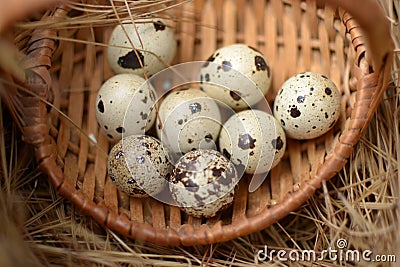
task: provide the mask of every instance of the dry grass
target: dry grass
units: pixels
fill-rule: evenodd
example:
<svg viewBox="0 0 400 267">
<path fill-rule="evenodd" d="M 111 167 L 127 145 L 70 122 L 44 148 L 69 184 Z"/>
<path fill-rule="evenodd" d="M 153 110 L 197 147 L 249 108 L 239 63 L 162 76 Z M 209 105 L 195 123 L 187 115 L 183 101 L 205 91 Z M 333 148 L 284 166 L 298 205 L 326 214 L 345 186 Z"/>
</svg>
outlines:
<svg viewBox="0 0 400 267">
<path fill-rule="evenodd" d="M 70 202 L 59 197 L 45 177 L 38 172 L 32 158 L 32 151 L 20 140 L 20 136 L 14 123 L 10 122 L 10 115 L 2 108 L 0 119 L 0 163 L 1 169 L 0 190 L 0 266 L 78 266 L 82 265 L 117 266 L 250 266 L 254 265 L 267 266 L 312 266 L 311 262 L 281 262 L 275 257 L 262 262 L 257 259 L 256 252 L 267 245 L 269 249 L 295 250 L 299 251 L 312 250 L 320 252 L 329 247 L 335 248 L 337 239 L 343 238 L 348 241 L 348 248 L 360 251 L 371 250 L 374 255 L 396 255 L 400 263 L 400 245 L 399 225 L 400 138 L 399 134 L 400 104 L 399 58 L 397 53 L 393 68 L 393 81 L 363 138 L 356 147 L 347 165 L 337 176 L 328 182 L 299 210 L 291 214 L 285 219 L 260 232 L 225 243 L 207 246 L 167 248 L 127 239 L 101 227 L 91 219 L 80 214 Z M 393 35 L 398 48 L 399 35 L 396 15 L 400 5 L 395 1 L 382 1 L 382 5 L 393 22 Z M 325 259 L 314 263 L 314 266 L 357 266 L 357 263 Z M 368 266 L 390 266 L 380 263 L 368 263 Z"/>
</svg>

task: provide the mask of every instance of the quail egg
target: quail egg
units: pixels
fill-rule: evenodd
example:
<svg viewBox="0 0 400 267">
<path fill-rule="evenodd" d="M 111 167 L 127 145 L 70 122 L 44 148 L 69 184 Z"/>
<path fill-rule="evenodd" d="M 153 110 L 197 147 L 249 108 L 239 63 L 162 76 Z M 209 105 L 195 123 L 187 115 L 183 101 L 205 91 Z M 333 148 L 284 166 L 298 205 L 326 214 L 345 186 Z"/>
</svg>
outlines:
<svg viewBox="0 0 400 267">
<path fill-rule="evenodd" d="M 313 72 L 305 72 L 293 76 L 286 81 L 279 90 L 274 103 L 274 115 L 280 122 L 288 137 L 296 139 L 312 139 L 322 135 L 331 129 L 339 119 L 341 106 L 341 94 L 333 82 L 326 76 L 322 74 Z"/>
<path fill-rule="evenodd" d="M 254 174 L 264 173 L 276 166 L 283 156 L 286 148 L 286 137 L 283 129 L 275 118 L 270 114 L 260 110 L 245 110 L 232 115 L 223 125 L 219 138 L 219 147 L 221 152 L 236 165 L 242 169 L 247 173 Z"/>
<path fill-rule="evenodd" d="M 173 169 L 170 186 L 171 195 L 181 209 L 190 215 L 197 217 L 213 217 L 217 212 L 227 208 L 232 203 L 234 196 L 234 188 L 238 181 L 237 173 L 233 164 L 220 153 L 214 150 L 198 150 L 189 152 L 180 158 Z"/>
<path fill-rule="evenodd" d="M 108 159 L 108 171 L 110 179 L 114 182 L 119 189 L 134 197 L 144 197 L 148 195 L 153 196 L 162 191 L 170 178 L 173 166 L 170 162 L 166 152 L 158 140 L 153 137 L 146 135 L 130 135 L 125 137 L 112 147 Z"/>
<path fill-rule="evenodd" d="M 113 71 L 117 73 L 134 73 L 143 76 L 145 71 L 148 76 L 155 74 L 169 65 L 172 61 L 175 55 L 176 49 L 176 42 L 172 28 L 167 26 L 166 20 L 159 18 L 147 18 L 143 19 L 135 20 L 134 23 L 130 22 L 124 22 L 122 26 L 117 24 L 112 33 L 109 42 L 109 46 L 107 50 L 107 56 L 108 62 Z"/>
<path fill-rule="evenodd" d="M 157 125 L 157 133 L 159 138 L 166 147 L 173 153 L 180 157 L 182 153 L 201 148 L 206 149 L 215 149 L 215 142 L 219 134 L 221 126 L 221 114 L 217 103 L 203 92 L 197 89 L 190 88 L 170 92 L 161 103 L 158 110 L 160 119 L 162 123 Z"/>
<path fill-rule="evenodd" d="M 205 64 L 201 68 L 199 76 L 201 87 L 208 95 L 224 103 L 234 109 L 242 109 L 255 104 L 262 100 L 270 87 L 271 81 L 271 73 L 269 63 L 262 53 L 254 48 L 244 44 L 234 44 L 220 48 L 210 56 Z"/>
<path fill-rule="evenodd" d="M 151 128 L 155 120 L 155 113 L 153 110 L 155 95 L 155 91 L 142 77 L 132 74 L 118 74 L 107 80 L 101 87 L 98 92 L 96 102 L 96 118 L 100 126 L 105 132 L 109 140 L 116 142 L 121 139 L 123 134 L 131 135 L 134 134 L 143 134 Z"/>
</svg>

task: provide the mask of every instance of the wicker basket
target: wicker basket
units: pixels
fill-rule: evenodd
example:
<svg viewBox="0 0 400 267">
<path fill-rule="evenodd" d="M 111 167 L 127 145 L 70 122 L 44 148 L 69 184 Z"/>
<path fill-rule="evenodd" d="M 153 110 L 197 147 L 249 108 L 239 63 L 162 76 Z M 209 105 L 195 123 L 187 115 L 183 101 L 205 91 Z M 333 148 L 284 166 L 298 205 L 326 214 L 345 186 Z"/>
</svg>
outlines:
<svg viewBox="0 0 400 267">
<path fill-rule="evenodd" d="M 272 92 L 266 96 L 270 104 L 282 83 L 293 74 L 305 71 L 317 71 L 329 76 L 338 86 L 342 95 L 342 116 L 336 127 L 322 137 L 307 141 L 289 140 L 284 160 L 271 171 L 268 179 L 253 193 L 248 193 L 248 179 L 241 179 L 232 208 L 211 219 L 190 218 L 175 207 L 166 205 L 151 199 L 134 199 L 118 191 L 108 176 L 106 168 L 107 152 L 111 145 L 99 130 L 96 122 L 94 109 L 96 94 L 102 82 L 112 75 L 104 56 L 106 48 L 100 45 L 68 41 L 68 37 L 86 41 L 104 42 L 110 34 L 110 27 L 88 27 L 77 30 L 54 30 L 41 26 L 31 32 L 25 30 L 16 39 L 18 46 L 26 55 L 22 65 L 27 71 L 24 85 L 34 94 L 21 90 L 17 91 L 18 101 L 22 106 L 23 133 L 25 140 L 34 146 L 36 159 L 40 170 L 46 174 L 59 194 L 68 199 L 84 212 L 106 227 L 128 237 L 164 245 L 185 245 L 208 244 L 230 240 L 265 228 L 276 222 L 301 206 L 323 182 L 331 178 L 343 167 L 376 109 L 389 79 L 392 56 L 392 43 L 389 33 L 389 25 L 375 2 L 366 0 L 348 1 L 343 0 L 316 2 L 312 1 L 260 0 L 196 0 L 173 7 L 169 12 L 177 18 L 176 29 L 179 45 L 176 63 L 197 60 L 205 60 L 216 48 L 236 42 L 243 42 L 255 47 L 264 53 L 272 66 Z M 47 13 L 41 20 L 53 22 L 68 22 L 74 12 L 63 6 Z M 90 141 L 88 133 L 92 133 L 98 142 L 94 146 Z M 67 115 L 62 117 L 58 110 Z"/>
</svg>

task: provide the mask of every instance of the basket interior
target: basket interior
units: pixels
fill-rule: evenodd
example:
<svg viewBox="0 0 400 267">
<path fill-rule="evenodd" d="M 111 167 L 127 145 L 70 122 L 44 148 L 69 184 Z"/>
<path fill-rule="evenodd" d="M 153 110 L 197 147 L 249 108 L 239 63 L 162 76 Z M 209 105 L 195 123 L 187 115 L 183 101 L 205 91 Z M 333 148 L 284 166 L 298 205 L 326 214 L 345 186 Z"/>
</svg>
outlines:
<svg viewBox="0 0 400 267">
<path fill-rule="evenodd" d="M 175 63 L 187 62 L 197 60 L 205 60 L 219 47 L 237 42 L 249 44 L 261 51 L 270 62 L 273 78 L 271 91 L 266 97 L 271 106 L 275 95 L 286 79 L 299 72 L 314 71 L 327 75 L 334 81 L 342 94 L 342 111 L 340 120 L 331 131 L 319 138 L 307 141 L 288 140 L 286 153 L 283 160 L 271 171 L 261 187 L 252 193 L 248 192 L 249 179 L 242 179 L 237 189 L 233 206 L 227 210 L 210 219 L 194 218 L 186 215 L 177 207 L 166 205 L 152 199 L 135 199 L 118 190 L 107 175 L 106 165 L 108 153 L 111 146 L 106 137 L 98 127 L 95 116 L 95 101 L 97 92 L 103 82 L 114 74 L 108 66 L 104 54 L 107 48 L 100 44 L 105 43 L 113 27 L 85 27 L 78 30 L 61 30 L 59 47 L 54 55 L 51 73 L 53 81 L 54 105 L 68 116 L 61 116 L 55 109 L 51 110 L 51 135 L 55 141 L 57 149 L 57 164 L 62 171 L 64 180 L 84 195 L 88 200 L 103 204 L 113 213 L 125 215 L 128 220 L 159 229 L 179 229 L 186 224 L 197 228 L 204 224 L 211 226 L 218 224 L 227 225 L 241 220 L 245 217 L 249 219 L 279 203 L 285 202 L 287 194 L 297 190 L 313 177 L 319 166 L 324 163 L 324 158 L 337 140 L 338 134 L 344 126 L 354 100 L 351 73 L 354 63 L 354 48 L 348 40 L 347 32 L 335 9 L 318 5 L 313 1 L 291 1 L 279 0 L 263 1 L 229 0 L 223 1 L 195 0 L 183 4 L 170 10 L 169 14 L 174 18 L 178 48 Z M 96 144 L 90 141 L 90 137 L 96 139 Z"/>
</svg>

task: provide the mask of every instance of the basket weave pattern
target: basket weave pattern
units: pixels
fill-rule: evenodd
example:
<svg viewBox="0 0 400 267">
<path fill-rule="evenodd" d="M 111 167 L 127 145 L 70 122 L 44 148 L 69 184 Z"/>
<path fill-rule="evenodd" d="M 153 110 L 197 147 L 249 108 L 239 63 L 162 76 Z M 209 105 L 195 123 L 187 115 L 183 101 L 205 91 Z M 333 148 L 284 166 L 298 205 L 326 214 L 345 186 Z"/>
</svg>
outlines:
<svg viewBox="0 0 400 267">
<path fill-rule="evenodd" d="M 106 42 L 112 28 L 97 28 L 94 36 L 88 27 L 77 31 L 59 31 L 41 28 L 34 31 L 29 41 L 23 49 L 27 55 L 23 62 L 26 73 L 25 86 L 36 95 L 19 92 L 20 101 L 23 105 L 24 139 L 34 146 L 36 159 L 40 168 L 49 178 L 59 194 L 73 202 L 77 207 L 103 225 L 126 236 L 164 245 L 185 245 L 206 244 L 225 241 L 260 230 L 274 223 L 302 205 L 323 182 L 331 178 L 343 167 L 373 114 L 389 77 L 390 63 L 390 40 L 383 44 L 386 57 L 374 57 L 373 51 L 368 51 L 360 27 L 347 11 L 309 1 L 262 1 L 228 0 L 224 1 L 196 0 L 172 9 L 173 16 L 185 18 L 175 24 L 179 46 L 176 63 L 197 60 L 204 60 L 219 47 L 238 42 L 242 42 L 255 47 L 265 54 L 271 65 L 273 81 L 271 92 L 265 97 L 271 103 L 280 86 L 290 76 L 303 71 L 317 71 L 329 76 L 338 87 L 342 95 L 342 116 L 335 128 L 320 138 L 308 141 L 288 140 L 286 156 L 272 171 L 262 186 L 252 193 L 248 192 L 248 179 L 244 177 L 237 188 L 233 207 L 216 217 L 207 220 L 190 217 L 184 214 L 176 207 L 168 206 L 151 199 L 134 199 L 117 190 L 107 175 L 106 167 L 107 155 L 111 145 L 98 128 L 94 110 L 97 91 L 103 82 L 113 75 L 107 64 L 104 54 L 107 47 L 68 41 L 56 41 L 56 36 L 94 42 Z M 42 19 L 60 21 L 67 17 L 68 10 L 61 7 Z M 88 137 L 90 133 L 98 140 L 95 146 Z M 51 103 L 53 108 L 37 97 L 37 95 Z M 62 111 L 66 116 L 60 114 L 58 110 Z"/>
</svg>

